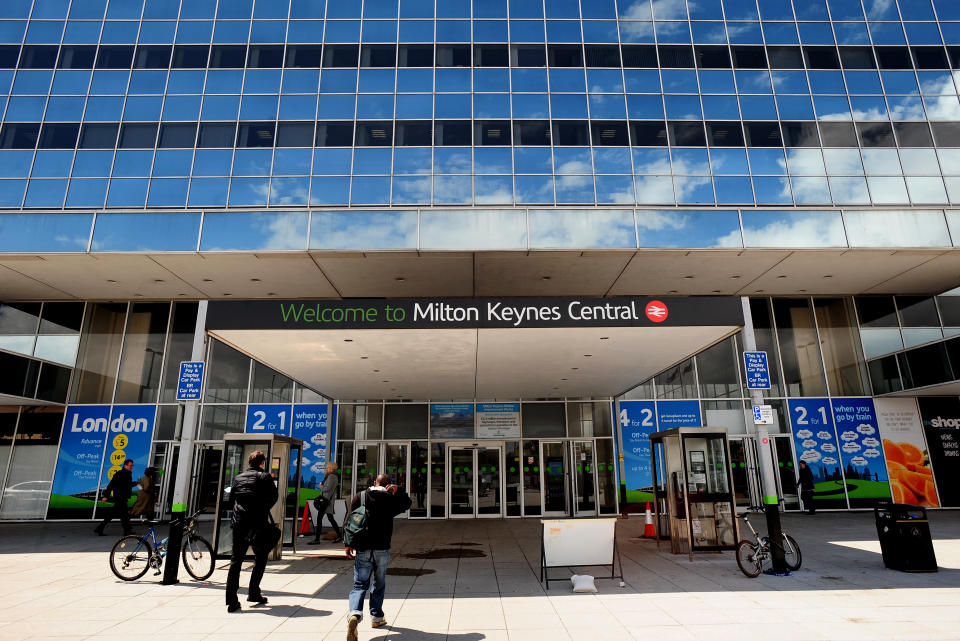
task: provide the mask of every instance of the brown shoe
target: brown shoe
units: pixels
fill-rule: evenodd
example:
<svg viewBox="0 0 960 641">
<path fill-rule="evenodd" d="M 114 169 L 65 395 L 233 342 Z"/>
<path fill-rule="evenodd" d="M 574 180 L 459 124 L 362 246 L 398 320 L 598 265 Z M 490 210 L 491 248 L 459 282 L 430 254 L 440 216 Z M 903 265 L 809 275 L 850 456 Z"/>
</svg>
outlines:
<svg viewBox="0 0 960 641">
<path fill-rule="evenodd" d="M 358 635 L 357 631 L 358 625 L 360 621 L 360 617 L 356 615 L 351 615 L 348 620 L 347 635 L 346 637 L 347 641 L 358 641 Z"/>
</svg>

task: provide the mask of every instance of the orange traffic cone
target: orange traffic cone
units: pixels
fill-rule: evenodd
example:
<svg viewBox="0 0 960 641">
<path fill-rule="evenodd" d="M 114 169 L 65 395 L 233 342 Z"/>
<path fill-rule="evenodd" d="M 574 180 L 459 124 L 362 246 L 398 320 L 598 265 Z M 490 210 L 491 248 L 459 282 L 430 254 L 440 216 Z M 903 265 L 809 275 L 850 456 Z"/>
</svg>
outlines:
<svg viewBox="0 0 960 641">
<path fill-rule="evenodd" d="M 645 517 L 645 526 L 644 528 L 643 537 L 656 538 L 657 536 L 656 529 L 653 520 L 653 518 L 649 501 L 646 502 Z"/>
<path fill-rule="evenodd" d="M 303 535 L 308 535 L 312 533 L 311 522 L 311 518 L 309 508 L 309 506 L 305 504 L 303 514 L 301 518 L 301 525 L 298 534 L 302 536 Z"/>
</svg>

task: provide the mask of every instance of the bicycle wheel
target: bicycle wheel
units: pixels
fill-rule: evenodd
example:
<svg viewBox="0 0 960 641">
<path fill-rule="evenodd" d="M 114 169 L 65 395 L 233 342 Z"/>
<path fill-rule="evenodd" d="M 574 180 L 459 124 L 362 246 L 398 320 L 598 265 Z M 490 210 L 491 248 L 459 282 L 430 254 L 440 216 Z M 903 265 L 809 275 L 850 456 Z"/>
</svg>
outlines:
<svg viewBox="0 0 960 641">
<path fill-rule="evenodd" d="M 753 578 L 758 577 L 761 571 L 762 560 L 757 553 L 757 545 L 749 540 L 743 540 L 738 543 L 736 550 L 736 557 L 737 563 L 740 569 L 747 577 Z"/>
<path fill-rule="evenodd" d="M 150 566 L 150 560 L 152 556 L 152 548 L 148 541 L 138 536 L 128 535 L 120 539 L 113 547 L 110 554 L 110 568 L 119 579 L 126 581 L 132 581 L 140 578 L 146 573 Z"/>
<path fill-rule="evenodd" d="M 203 538 L 199 536 L 190 536 L 184 540 L 182 551 L 182 558 L 183 564 L 188 573 L 196 580 L 205 580 L 214 572 L 214 557 L 211 545 Z"/>
<path fill-rule="evenodd" d="M 795 571 L 800 569 L 802 561 L 802 555 L 798 544 L 794 538 L 788 534 L 784 533 L 784 539 L 783 543 L 785 564 L 790 571 Z"/>
</svg>

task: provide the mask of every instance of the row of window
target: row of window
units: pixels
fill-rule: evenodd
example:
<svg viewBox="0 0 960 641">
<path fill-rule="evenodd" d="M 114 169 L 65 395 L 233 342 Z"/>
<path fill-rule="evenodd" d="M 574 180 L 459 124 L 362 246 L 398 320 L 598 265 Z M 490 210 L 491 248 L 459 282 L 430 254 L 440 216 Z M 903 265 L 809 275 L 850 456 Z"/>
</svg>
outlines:
<svg viewBox="0 0 960 641">
<path fill-rule="evenodd" d="M 960 122 L 818 122 L 664 121 L 458 120 L 413 120 L 409 121 L 296 121 L 220 123 L 87 123 L 5 123 L 0 130 L 0 149 L 108 149 L 272 147 L 435 146 L 632 146 L 725 147 L 934 147 L 960 147 Z"/>
<path fill-rule="evenodd" d="M 482 44 L 390 44 L 280 45 L 72 45 L 10 45 L 0 46 L 0 68 L 53 69 L 281 68 L 434 67 L 535 67 L 665 68 L 822 69 L 938 69 L 960 68 L 960 46 L 839 46 L 823 46 L 629 45 L 532 44 L 528 45 Z"/>
<path fill-rule="evenodd" d="M 792 7 L 790 0 L 762 0 L 758 3 L 754 0 L 653 0 L 623 0 L 514 0 L 508 4 L 505 0 L 488 1 L 396 0 L 361 3 L 326 3 L 321 0 L 260 0 L 253 6 L 253 0 L 231 0 L 227 2 L 200 1 L 160 0 L 141 0 L 112 0 L 106 9 L 107 0 L 74 0 L 68 11 L 67 2 L 37 2 L 31 14 L 31 0 L 7 0 L 0 17 L 46 19 L 99 19 L 144 20 L 286 18 L 296 19 L 413 18 L 499 18 L 624 19 L 690 19 L 767 20 L 826 20 L 896 20 L 935 20 L 935 15 L 930 0 L 867 0 L 863 3 L 847 0 L 794 0 Z M 933 0 L 940 20 L 960 20 L 960 11 L 952 0 Z"/>
</svg>

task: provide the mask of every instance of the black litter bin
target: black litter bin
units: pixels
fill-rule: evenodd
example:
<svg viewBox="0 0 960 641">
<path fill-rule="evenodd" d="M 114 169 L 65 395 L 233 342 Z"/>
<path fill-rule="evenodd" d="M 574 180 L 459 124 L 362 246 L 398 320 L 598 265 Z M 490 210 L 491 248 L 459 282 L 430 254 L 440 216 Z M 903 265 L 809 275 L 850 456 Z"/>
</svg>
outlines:
<svg viewBox="0 0 960 641">
<path fill-rule="evenodd" d="M 923 507 L 913 505 L 883 503 L 875 507 L 875 520 L 884 563 L 887 568 L 908 572 L 934 572 L 938 570 L 926 513 Z"/>
</svg>

